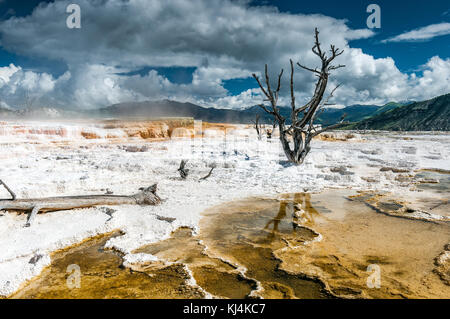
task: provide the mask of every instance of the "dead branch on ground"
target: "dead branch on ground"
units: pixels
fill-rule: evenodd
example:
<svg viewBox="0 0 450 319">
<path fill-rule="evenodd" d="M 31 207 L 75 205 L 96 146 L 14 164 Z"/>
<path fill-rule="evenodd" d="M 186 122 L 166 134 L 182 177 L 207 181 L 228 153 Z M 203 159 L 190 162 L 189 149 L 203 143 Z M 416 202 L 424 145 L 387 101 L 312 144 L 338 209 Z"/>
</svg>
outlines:
<svg viewBox="0 0 450 319">
<path fill-rule="evenodd" d="M 189 160 L 181 160 L 180 166 L 179 166 L 178 170 L 182 179 L 186 179 L 187 175 L 188 177 L 189 169 L 186 169 L 185 166 L 188 161 Z"/>
<path fill-rule="evenodd" d="M 140 188 L 138 193 L 131 195 L 101 195 L 69 196 L 53 197 L 30 199 L 17 199 L 15 195 L 7 185 L 2 181 L 0 181 L 2 185 L 6 188 L 13 198 L 9 199 L 0 200 L 0 210 L 11 211 L 27 211 L 31 212 L 28 218 L 26 226 L 30 226 L 38 212 L 43 212 L 42 213 L 54 211 L 67 210 L 79 208 L 85 208 L 103 205 L 158 205 L 161 201 L 160 197 L 156 194 L 157 184 L 151 186 L 146 188 Z"/>
<path fill-rule="evenodd" d="M 205 176 L 199 179 L 199 181 L 205 180 L 211 176 L 213 171 L 216 167 L 216 165 L 213 165 L 210 170 L 208 174 Z"/>
</svg>

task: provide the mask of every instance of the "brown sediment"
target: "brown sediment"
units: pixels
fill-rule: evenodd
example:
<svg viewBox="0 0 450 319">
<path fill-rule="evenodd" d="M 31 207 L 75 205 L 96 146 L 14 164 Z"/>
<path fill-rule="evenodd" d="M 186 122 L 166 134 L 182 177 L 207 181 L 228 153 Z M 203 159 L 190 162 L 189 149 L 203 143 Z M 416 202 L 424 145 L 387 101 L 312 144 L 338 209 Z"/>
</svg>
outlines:
<svg viewBox="0 0 450 319">
<path fill-rule="evenodd" d="M 313 139 L 329 142 L 347 142 L 349 141 L 353 143 L 354 142 L 364 142 L 364 140 L 359 138 L 355 134 L 348 132 L 330 132 L 326 133 L 322 133 L 313 138 Z"/>
<path fill-rule="evenodd" d="M 122 259 L 116 252 L 102 249 L 108 239 L 120 234 L 116 233 L 103 236 L 98 236 L 77 245 L 52 254 L 52 262 L 50 266 L 44 269 L 40 276 L 27 284 L 24 288 L 14 294 L 9 298 L 36 298 L 41 299 L 68 298 L 72 299 L 89 298 L 201 298 L 205 295 L 201 290 L 186 284 L 190 277 L 182 265 L 178 264 L 163 266 L 157 269 L 151 269 L 144 272 L 139 272 L 122 267 Z M 67 281 L 71 273 L 67 271 L 67 267 L 74 264 L 80 267 L 81 275 L 80 288 L 68 288 Z"/>
<path fill-rule="evenodd" d="M 370 226 L 365 233 L 367 243 L 374 243 L 369 246 L 371 251 L 377 247 L 381 251 L 384 246 L 385 253 L 383 255 L 373 254 L 367 258 L 367 262 L 378 264 L 386 275 L 382 275 L 382 281 L 387 281 L 387 291 L 382 283 L 381 289 L 374 289 L 363 291 L 367 296 L 379 298 L 387 297 L 422 298 L 448 298 L 450 294 L 450 287 L 445 279 L 448 274 L 448 251 L 449 245 L 445 245 L 450 241 L 450 230 L 449 223 L 441 220 L 431 220 L 422 215 L 414 216 L 415 210 L 411 208 L 418 204 L 403 199 L 402 201 L 394 198 L 399 195 L 386 193 L 382 194 L 362 192 L 355 196 L 349 196 L 352 200 L 356 200 L 372 208 L 374 212 L 384 213 L 375 217 L 371 217 L 370 221 L 362 227 Z M 429 207 L 432 201 L 424 203 L 420 197 L 420 205 Z M 355 219 L 352 224 L 357 225 L 358 215 L 353 214 Z M 380 233 L 370 234 L 378 228 Z M 353 242 L 361 244 L 361 239 Z M 352 252 L 356 252 L 356 247 L 352 247 Z M 386 294 L 378 294 L 384 290 Z M 387 221 L 382 223 L 383 218 Z"/>
<path fill-rule="evenodd" d="M 86 132 L 82 131 L 81 134 L 84 138 L 89 139 L 98 139 L 102 138 L 102 137 L 93 132 Z"/>
<path fill-rule="evenodd" d="M 448 191 L 448 182 L 438 189 L 432 188 L 424 195 L 415 193 L 413 198 L 405 198 L 401 201 L 397 200 L 398 194 L 387 193 L 381 194 L 371 192 L 363 192 L 350 198 L 353 200 L 358 200 L 364 203 L 380 213 L 390 216 L 422 221 L 423 222 L 429 222 L 442 225 L 449 225 L 450 218 L 448 209 L 444 208 L 448 205 L 448 199 L 443 199 L 438 196 L 432 196 L 440 193 L 441 190 Z M 434 267 L 432 271 L 439 276 L 441 280 L 445 285 L 450 286 L 450 244 L 447 244 L 434 259 Z M 447 292 L 447 297 L 450 296 L 449 292 Z M 446 241 L 450 241 L 449 237 Z"/>
<path fill-rule="evenodd" d="M 193 118 L 181 118 L 130 119 L 122 120 L 105 120 L 101 121 L 79 120 L 74 123 L 91 125 L 95 123 L 95 127 L 82 127 L 78 133 L 86 142 L 93 140 L 108 140 L 108 142 L 117 142 L 125 139 L 142 140 L 142 142 L 166 140 L 172 138 L 199 138 L 203 137 L 206 130 L 219 132 L 221 136 L 225 134 L 227 130 L 238 128 L 238 125 L 218 123 L 201 122 L 201 126 L 197 127 Z M 51 143 L 64 145 L 71 136 L 66 128 L 37 128 L 25 124 L 21 125 L 10 125 L 12 135 L 28 135 L 29 140 L 37 136 L 52 136 L 65 139 L 62 141 L 50 141 Z M 102 134 L 96 132 L 95 128 L 102 129 Z M 57 123 L 62 125 L 65 121 Z M 119 133 L 112 130 L 119 130 Z M 8 123 L 3 124 L 8 126 Z"/>
<path fill-rule="evenodd" d="M 188 138 L 201 137 L 203 132 L 207 129 L 219 131 L 225 133 L 227 130 L 236 128 L 236 125 L 217 123 L 202 122 L 202 133 L 194 130 L 196 129 L 193 118 L 174 118 L 174 119 L 144 120 L 127 121 L 119 120 L 114 120 L 104 121 L 105 125 L 104 126 L 105 129 L 121 129 L 126 133 L 128 137 L 139 137 L 143 139 L 149 139 Z"/>
<path fill-rule="evenodd" d="M 392 171 L 394 173 L 407 173 L 411 170 L 407 169 L 392 167 L 383 167 L 381 168 L 380 169 L 381 172 Z"/>
</svg>

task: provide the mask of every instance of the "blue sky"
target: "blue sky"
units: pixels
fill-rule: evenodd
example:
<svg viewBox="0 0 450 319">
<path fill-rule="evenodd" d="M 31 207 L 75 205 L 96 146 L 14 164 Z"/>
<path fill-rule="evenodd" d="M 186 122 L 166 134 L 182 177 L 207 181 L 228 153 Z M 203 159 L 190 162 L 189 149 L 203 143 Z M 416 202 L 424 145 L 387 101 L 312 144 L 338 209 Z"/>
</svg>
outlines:
<svg viewBox="0 0 450 319">
<path fill-rule="evenodd" d="M 317 13 L 348 20 L 348 25 L 353 28 L 366 28 L 366 20 L 369 15 L 366 11 L 367 6 L 372 3 L 380 5 L 381 11 L 381 28 L 376 30 L 376 35 L 369 39 L 359 40 L 350 42 L 351 46 L 360 47 L 365 52 L 379 58 L 389 56 L 393 57 L 400 70 L 406 72 L 414 70 L 433 56 L 438 55 L 445 58 L 450 56 L 450 35 L 435 38 L 428 41 L 419 42 L 381 43 L 382 40 L 400 34 L 404 32 L 440 22 L 450 22 L 450 2 L 446 0 L 431 0 L 427 1 L 419 0 L 398 1 L 386 0 L 375 0 L 361 1 L 355 0 L 333 1 L 300 1 L 277 0 L 273 1 L 255 1 L 255 3 L 269 3 L 277 6 L 280 11 L 289 11 L 293 13 Z"/>
<path fill-rule="evenodd" d="M 389 56 L 394 58 L 399 69 L 404 72 L 418 71 L 420 65 L 424 65 L 429 58 L 438 55 L 442 58 L 450 58 L 450 35 L 437 37 L 428 41 L 388 43 L 380 43 L 383 40 L 413 29 L 441 22 L 450 22 L 450 2 L 445 0 L 432 0 L 428 1 L 418 0 L 401 1 L 375 0 L 362 1 L 356 0 L 332 1 L 324 1 L 260 0 L 253 1 L 253 5 L 274 5 L 281 11 L 295 13 L 320 14 L 348 20 L 348 25 L 354 28 L 366 28 L 366 19 L 371 14 L 366 12 L 367 5 L 374 3 L 379 5 L 381 9 L 381 28 L 376 30 L 376 35 L 369 39 L 350 41 L 351 46 L 362 48 L 364 52 L 372 55 L 377 58 L 381 58 Z M 239 80 L 226 84 L 235 94 L 241 89 L 255 86 L 250 78 L 248 82 Z"/>
<path fill-rule="evenodd" d="M 252 1 L 196 0 L 190 2 L 170 1 L 163 5 L 157 0 L 139 1 L 110 0 L 101 2 L 92 0 L 56 1 L 56 4 L 44 5 L 38 0 L 2 0 L 0 4 L 0 64 L 4 74 L 3 79 L 4 103 L 11 107 L 18 106 L 20 99 L 17 95 L 24 90 L 32 90 L 43 103 L 71 104 L 61 98 L 71 90 L 78 92 L 76 104 L 92 108 L 104 103 L 157 98 L 171 98 L 220 107 L 243 107 L 258 103 L 255 81 L 250 77 L 252 72 L 260 72 L 265 62 L 278 68 L 286 66 L 286 60 L 274 60 L 283 55 L 302 58 L 311 47 L 305 29 L 317 23 L 324 31 L 326 42 L 332 41 L 334 36 L 337 42 L 347 47 L 349 70 L 337 79 L 348 82 L 347 89 L 338 97 L 338 104 L 379 103 L 395 100 L 428 98 L 435 94 L 448 93 L 450 85 L 442 87 L 442 81 L 448 80 L 448 66 L 450 62 L 450 3 L 443 0 L 418 1 L 322 1 L 256 0 Z M 62 23 L 66 17 L 64 10 L 68 3 L 80 3 L 83 23 L 81 30 L 68 30 Z M 369 15 L 365 9 L 373 2 L 381 7 L 381 29 L 367 30 L 366 20 Z M 111 89 L 116 93 L 104 102 L 99 102 L 107 93 L 81 87 L 88 73 L 90 81 L 101 81 L 105 90 Z M 272 37 L 278 42 L 279 51 L 273 52 L 253 40 L 256 36 L 266 40 Z M 286 33 L 292 33 L 293 40 L 299 34 L 298 50 L 290 48 L 292 41 L 282 39 Z M 264 38 L 264 23 L 270 24 L 271 32 L 277 32 L 278 36 L 271 34 Z M 392 87 L 375 87 L 387 78 L 393 79 Z M 308 96 L 308 85 L 299 87 L 300 99 Z M 423 94 L 408 95 L 410 90 L 426 90 Z M 195 10 L 202 10 L 198 20 L 204 19 L 201 24 L 196 19 Z M 217 18 L 226 22 L 220 29 L 216 25 Z M 124 48 L 121 43 L 127 43 L 129 38 L 136 42 Z M 423 85 L 434 82 L 439 83 L 439 88 Z M 242 20 L 232 18 L 237 9 Z M 135 12 L 133 16 L 125 16 L 123 11 Z M 11 71 L 17 79 L 12 87 Z M 65 50 L 70 44 L 76 47 L 73 51 Z M 262 22 L 260 32 L 254 27 Z M 154 21 L 160 17 L 166 17 L 162 22 Z M 119 44 L 118 34 L 125 37 Z M 223 42 L 230 45 L 220 43 L 220 36 L 225 37 Z M 360 86 L 367 79 L 367 88 Z M 154 13 L 159 10 L 161 14 L 156 18 Z M 415 31 L 411 37 L 404 33 Z M 416 35 L 425 34 L 425 40 Z M 333 36 L 333 25 L 337 31 Z M 51 43 L 48 47 L 40 44 Z M 350 32 L 357 34 L 349 37 Z"/>
<path fill-rule="evenodd" d="M 442 58 L 450 58 L 450 35 L 433 38 L 427 41 L 388 43 L 380 43 L 383 40 L 413 29 L 441 22 L 450 22 L 450 2 L 446 0 L 432 0 L 428 1 L 418 0 L 401 1 L 375 0 L 362 1 L 356 0 L 332 1 L 303 1 L 281 0 L 258 0 L 253 2 L 253 5 L 274 5 L 281 11 L 294 13 L 321 14 L 348 20 L 348 25 L 354 28 L 366 28 L 366 21 L 369 14 L 365 11 L 368 5 L 374 3 L 379 5 L 381 9 L 381 28 L 376 30 L 376 35 L 369 39 L 350 41 L 351 46 L 362 48 L 364 52 L 372 55 L 377 58 L 393 57 L 399 69 L 407 73 L 420 71 L 419 66 L 425 64 L 429 58 L 438 55 Z M 242 88 L 247 88 L 255 86 L 250 78 L 249 81 L 238 80 L 227 84 L 234 94 Z"/>
</svg>

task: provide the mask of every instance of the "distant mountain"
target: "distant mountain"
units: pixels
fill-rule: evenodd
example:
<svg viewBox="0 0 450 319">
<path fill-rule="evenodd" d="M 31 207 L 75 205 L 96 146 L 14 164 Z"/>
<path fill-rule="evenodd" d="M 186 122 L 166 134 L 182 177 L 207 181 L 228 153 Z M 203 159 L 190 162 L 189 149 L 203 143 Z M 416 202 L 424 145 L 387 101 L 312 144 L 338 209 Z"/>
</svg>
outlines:
<svg viewBox="0 0 450 319">
<path fill-rule="evenodd" d="M 412 103 L 412 104 L 396 107 L 349 126 L 348 128 L 355 129 L 393 130 L 394 131 L 431 131 L 435 130 L 444 131 L 450 131 L 450 94 L 446 94 L 426 101 Z"/>
<path fill-rule="evenodd" d="M 0 107 L 0 120 L 5 119 L 21 120 L 22 119 L 44 120 L 53 119 L 69 119 L 84 118 L 91 117 L 91 113 L 80 111 L 70 110 L 58 108 L 46 107 L 36 107 L 24 109 L 13 110 Z"/>
<path fill-rule="evenodd" d="M 178 117 L 192 117 L 199 120 L 214 122 L 223 122 L 248 123 L 255 118 L 255 114 L 251 112 L 236 110 L 224 109 L 206 108 L 190 103 L 184 103 L 167 100 L 163 100 L 161 101 L 152 101 L 123 103 L 117 104 L 95 111 L 94 114 L 103 117 L 136 118 Z"/>
<path fill-rule="evenodd" d="M 415 102 L 402 102 L 398 103 L 394 102 L 390 102 L 380 107 L 370 116 L 372 117 L 374 116 L 399 107 L 406 105 L 408 105 Z"/>
<path fill-rule="evenodd" d="M 260 115 L 261 123 L 272 123 L 272 117 L 258 106 L 254 106 L 241 110 L 206 108 L 190 103 L 183 103 L 167 100 L 155 101 L 124 103 L 117 104 L 95 111 L 95 115 L 103 117 L 192 117 L 196 119 L 211 122 L 242 123 L 251 123 L 255 118 L 256 114 Z M 343 114 L 347 114 L 346 119 L 351 122 L 357 122 L 363 119 L 368 118 L 383 108 L 387 110 L 394 107 L 394 104 L 381 107 L 373 105 L 355 105 L 339 109 L 327 108 L 318 116 L 317 121 L 319 124 L 328 125 L 339 122 Z M 280 113 L 287 119 L 287 123 L 290 124 L 290 113 L 291 109 L 288 107 L 280 107 Z"/>
<path fill-rule="evenodd" d="M 345 120 L 351 122 L 356 122 L 369 117 L 377 111 L 381 107 L 374 105 L 353 105 L 347 107 L 338 109 L 334 108 L 327 108 L 323 110 L 323 112 L 318 115 L 317 123 L 324 125 L 330 125 L 339 122 L 343 115 L 345 114 Z"/>
<path fill-rule="evenodd" d="M 185 103 L 168 100 L 156 101 L 134 102 L 115 104 L 98 110 L 82 111 L 77 111 L 44 107 L 22 110 L 11 110 L 0 107 L 0 119 L 17 119 L 84 118 L 137 118 L 188 117 L 209 122 L 236 123 L 251 123 L 259 113 L 261 123 L 272 123 L 272 117 L 258 106 L 253 106 L 240 110 L 208 108 L 189 103 Z M 339 109 L 333 108 L 324 109 L 317 117 L 317 124 L 329 125 L 339 122 L 343 115 L 346 114 L 346 120 L 353 123 L 345 129 L 370 129 L 393 130 L 450 130 L 450 93 L 428 101 L 407 104 L 391 102 L 383 106 L 369 105 L 353 105 Z M 286 118 L 287 124 L 290 124 L 291 107 L 280 107 L 280 113 Z"/>
<path fill-rule="evenodd" d="M 253 106 L 242 110 L 224 109 L 209 108 L 203 107 L 190 103 L 185 103 L 168 100 L 152 101 L 124 103 L 117 104 L 92 112 L 92 116 L 123 118 L 147 118 L 170 117 L 192 117 L 196 119 L 209 122 L 236 123 L 250 123 L 255 120 L 256 114 L 260 114 L 260 121 L 263 123 L 271 123 L 271 117 L 258 106 Z M 280 112 L 288 118 L 290 113 L 290 108 L 281 107 Z"/>
</svg>

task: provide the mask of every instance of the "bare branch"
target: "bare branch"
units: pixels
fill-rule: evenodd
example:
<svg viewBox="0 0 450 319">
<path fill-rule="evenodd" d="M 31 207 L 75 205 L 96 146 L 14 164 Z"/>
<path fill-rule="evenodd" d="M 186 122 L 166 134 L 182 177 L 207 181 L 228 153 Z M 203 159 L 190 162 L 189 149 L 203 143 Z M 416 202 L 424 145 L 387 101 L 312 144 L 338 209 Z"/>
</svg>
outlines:
<svg viewBox="0 0 450 319">
<path fill-rule="evenodd" d="M 258 106 L 260 107 L 266 112 L 273 115 L 276 115 L 275 112 L 268 110 L 264 104 L 259 104 Z"/>
<path fill-rule="evenodd" d="M 326 131 L 327 131 L 338 128 L 344 126 L 351 124 L 348 122 L 341 122 L 333 125 L 331 125 L 320 130 L 315 132 L 312 136 L 316 136 Z"/>
<path fill-rule="evenodd" d="M 339 48 L 337 48 L 333 45 L 331 45 L 331 50 L 330 50 L 332 54 L 330 58 L 327 60 L 327 64 L 328 64 L 336 58 L 336 57 L 341 55 L 344 51 L 345 50 L 341 50 L 340 52 Z"/>
<path fill-rule="evenodd" d="M 325 53 L 322 52 L 320 46 L 319 37 L 318 39 L 319 32 L 317 28 L 315 28 L 315 44 L 312 49 L 312 52 L 319 56 L 323 62 L 326 58 Z"/>
<path fill-rule="evenodd" d="M 273 93 L 271 89 L 269 77 L 268 72 L 268 67 L 266 63 L 265 66 L 265 75 L 267 90 L 268 93 L 272 103 L 273 105 L 274 100 Z"/>
<path fill-rule="evenodd" d="M 275 95 L 274 97 L 273 92 L 270 86 L 270 81 L 268 73 L 268 68 L 266 63 L 265 68 L 265 76 L 267 88 L 265 89 L 259 79 L 254 73 L 253 76 L 256 80 L 257 81 L 260 88 L 264 94 L 267 98 L 268 99 L 264 101 L 270 101 L 272 110 L 271 111 L 263 104 L 258 105 L 265 111 L 270 114 L 276 117 L 277 121 L 282 121 L 282 123 L 285 119 L 281 116 L 277 107 L 277 103 L 278 99 L 279 91 L 281 87 L 281 80 L 283 73 L 283 68 L 281 71 L 278 77 L 278 81 L 277 90 L 275 91 Z"/>
<path fill-rule="evenodd" d="M 297 61 L 297 65 L 302 68 L 311 72 L 316 73 L 320 75 L 322 73 L 318 71 L 317 68 L 314 69 L 306 67 L 307 66 L 302 65 L 298 62 Z"/>
<path fill-rule="evenodd" d="M 208 174 L 205 176 L 199 179 L 199 181 L 205 180 L 211 176 L 213 171 L 214 170 L 216 166 L 214 166 L 216 165 L 212 166 Z"/>
<path fill-rule="evenodd" d="M 277 87 L 276 92 L 279 92 L 281 87 L 281 80 L 284 70 L 282 69 L 278 77 L 278 83 Z"/>
<path fill-rule="evenodd" d="M 293 62 L 291 58 L 290 61 L 291 73 L 290 82 L 291 100 L 291 105 L 293 114 L 295 111 L 295 103 L 294 86 L 293 79 L 294 75 L 294 71 Z"/>
<path fill-rule="evenodd" d="M 15 194 L 8 186 L 8 185 L 1 180 L 0 181 L 0 185 L 3 185 L 4 187 L 8 192 L 11 196 L 11 199 L 9 200 L 14 200 L 16 199 L 16 195 Z"/>
<path fill-rule="evenodd" d="M 268 99 L 270 99 L 270 97 L 262 85 L 257 75 L 256 74 L 252 74 L 252 75 L 256 80 L 260 88 L 264 94 L 266 96 L 267 96 Z"/>
<path fill-rule="evenodd" d="M 328 71 L 334 70 L 345 67 L 345 65 L 338 65 L 336 66 L 330 66 L 328 67 Z"/>
<path fill-rule="evenodd" d="M 333 97 L 335 92 L 342 84 L 340 82 L 330 93 L 324 103 L 322 103 L 322 107 L 324 105 L 334 105 L 332 104 L 328 104 L 329 100 Z"/>
<path fill-rule="evenodd" d="M 281 79 L 284 71 L 282 68 L 281 71 L 278 77 L 278 81 L 277 88 L 275 94 L 275 104 L 277 104 L 278 99 L 279 95 L 279 92 L 281 88 Z"/>
</svg>

